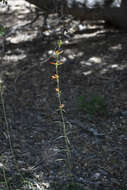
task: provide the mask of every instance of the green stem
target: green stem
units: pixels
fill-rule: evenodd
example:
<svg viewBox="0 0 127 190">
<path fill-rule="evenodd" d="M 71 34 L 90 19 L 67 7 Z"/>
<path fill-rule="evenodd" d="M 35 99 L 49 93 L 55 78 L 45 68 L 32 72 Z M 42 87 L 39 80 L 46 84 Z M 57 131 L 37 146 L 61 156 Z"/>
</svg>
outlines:
<svg viewBox="0 0 127 190">
<path fill-rule="evenodd" d="M 66 131 L 66 127 L 64 118 L 63 109 L 61 106 L 62 104 L 61 98 L 60 83 L 59 77 L 57 79 L 57 89 L 59 89 L 58 94 L 57 92 L 58 97 L 60 112 L 62 122 L 63 130 L 65 144 L 66 150 L 67 166 L 68 169 L 69 167 L 69 175 L 71 183 L 73 181 L 72 172 L 71 157 L 71 155 L 69 145 L 68 139 Z M 58 65 L 56 63 L 56 75 L 59 76 Z M 56 58 L 56 62 L 59 63 L 59 55 L 57 55 Z"/>
</svg>

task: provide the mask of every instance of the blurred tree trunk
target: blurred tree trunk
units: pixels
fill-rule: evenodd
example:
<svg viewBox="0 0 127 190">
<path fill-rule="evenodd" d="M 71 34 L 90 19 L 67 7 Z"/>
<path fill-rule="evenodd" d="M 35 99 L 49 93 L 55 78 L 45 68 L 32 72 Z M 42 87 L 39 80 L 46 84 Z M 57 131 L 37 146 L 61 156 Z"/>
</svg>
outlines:
<svg viewBox="0 0 127 190">
<path fill-rule="evenodd" d="M 69 14 L 70 14 L 75 18 L 81 20 L 103 20 L 103 19 L 121 28 L 127 29 L 127 0 L 82 0 L 25 0 L 28 1 L 30 3 L 35 5 L 44 11 L 45 11 L 48 13 L 62 12 L 64 15 Z"/>
</svg>

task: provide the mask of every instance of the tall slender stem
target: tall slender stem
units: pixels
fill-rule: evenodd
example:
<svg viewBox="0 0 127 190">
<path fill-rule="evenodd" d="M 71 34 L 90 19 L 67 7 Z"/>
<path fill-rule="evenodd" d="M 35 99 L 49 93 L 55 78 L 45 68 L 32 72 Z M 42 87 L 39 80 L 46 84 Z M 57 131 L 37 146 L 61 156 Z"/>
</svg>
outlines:
<svg viewBox="0 0 127 190">
<path fill-rule="evenodd" d="M 71 157 L 71 153 L 69 145 L 69 142 L 66 130 L 66 126 L 63 112 L 63 108 L 62 104 L 63 105 L 62 103 L 61 96 L 60 83 L 59 72 L 58 68 L 60 63 L 60 52 L 59 54 L 61 46 L 62 45 L 58 45 L 58 47 L 59 47 L 57 52 L 56 55 L 56 65 L 55 63 L 56 69 L 56 73 L 57 89 L 58 89 L 57 93 L 59 104 L 61 118 L 63 129 L 64 138 L 66 150 L 66 161 L 67 161 L 66 165 L 69 170 L 69 175 L 71 183 L 73 181 L 72 172 Z M 60 44 L 59 41 L 58 44 Z"/>
</svg>

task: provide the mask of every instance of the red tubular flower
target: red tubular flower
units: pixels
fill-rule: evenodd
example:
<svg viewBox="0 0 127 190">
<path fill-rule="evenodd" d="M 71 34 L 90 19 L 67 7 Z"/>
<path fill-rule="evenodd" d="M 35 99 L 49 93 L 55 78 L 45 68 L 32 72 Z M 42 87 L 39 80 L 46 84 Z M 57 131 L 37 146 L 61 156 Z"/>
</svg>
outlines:
<svg viewBox="0 0 127 190">
<path fill-rule="evenodd" d="M 54 65 L 58 64 L 55 62 L 50 62 L 50 64 Z"/>
<path fill-rule="evenodd" d="M 64 62 L 60 62 L 59 64 L 58 62 L 58 65 L 62 65 L 63 63 Z"/>
<path fill-rule="evenodd" d="M 58 63 L 59 62 L 50 62 L 50 64 L 55 65 L 59 65 L 57 66 L 64 64 L 62 62 Z"/>
<path fill-rule="evenodd" d="M 58 88 L 56 88 L 56 92 L 60 92 L 60 89 Z"/>
<path fill-rule="evenodd" d="M 52 76 L 52 79 L 56 79 L 56 81 L 59 77 L 60 76 L 56 74 Z"/>
<path fill-rule="evenodd" d="M 56 55 L 59 55 L 63 53 L 63 49 L 62 51 L 56 50 L 55 54 L 56 52 Z"/>
<path fill-rule="evenodd" d="M 62 104 L 58 107 L 61 109 L 65 108 L 64 107 L 64 104 Z"/>
</svg>

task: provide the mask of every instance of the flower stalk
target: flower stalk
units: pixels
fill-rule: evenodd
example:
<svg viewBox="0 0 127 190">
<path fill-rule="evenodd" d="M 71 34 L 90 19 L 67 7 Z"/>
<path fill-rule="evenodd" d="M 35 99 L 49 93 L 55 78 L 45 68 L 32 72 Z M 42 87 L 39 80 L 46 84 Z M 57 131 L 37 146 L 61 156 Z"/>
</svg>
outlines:
<svg viewBox="0 0 127 190">
<path fill-rule="evenodd" d="M 64 116 L 63 110 L 64 106 L 64 104 L 62 104 L 61 95 L 60 84 L 59 67 L 59 66 L 63 64 L 60 60 L 60 56 L 63 52 L 63 50 L 61 50 L 62 44 L 62 42 L 60 38 L 57 43 L 58 47 L 58 48 L 55 53 L 56 60 L 55 64 L 54 62 L 51 62 L 52 65 L 55 65 L 55 75 L 51 77 L 53 78 L 51 79 L 55 79 L 56 81 L 56 91 L 58 99 L 59 105 L 59 107 L 61 119 L 63 129 L 63 133 L 65 145 L 66 153 L 66 167 L 68 168 L 69 174 L 69 179 L 72 184 L 73 180 L 72 171 L 71 156 L 70 145 L 66 130 L 66 126 Z"/>
</svg>

